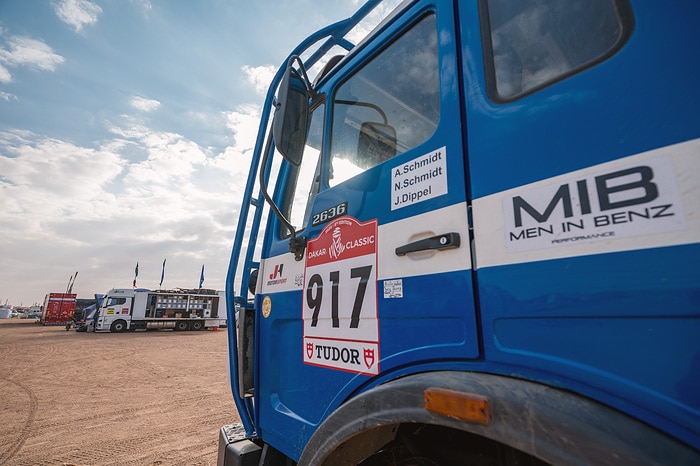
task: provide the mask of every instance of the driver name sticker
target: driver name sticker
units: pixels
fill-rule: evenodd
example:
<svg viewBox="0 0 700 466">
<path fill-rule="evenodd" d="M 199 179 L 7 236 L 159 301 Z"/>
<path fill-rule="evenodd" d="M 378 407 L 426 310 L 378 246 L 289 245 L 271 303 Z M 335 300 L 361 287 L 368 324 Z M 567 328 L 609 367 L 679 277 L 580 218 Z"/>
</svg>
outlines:
<svg viewBox="0 0 700 466">
<path fill-rule="evenodd" d="M 391 211 L 428 200 L 448 193 L 446 153 L 446 146 L 416 158 L 392 169 L 391 186 Z"/>
<path fill-rule="evenodd" d="M 349 372 L 375 375 L 379 373 L 379 324 L 377 314 L 377 219 L 362 223 L 352 217 L 346 216 L 334 220 L 325 227 L 318 237 L 308 242 L 307 247 L 303 291 L 303 363 Z"/>
</svg>

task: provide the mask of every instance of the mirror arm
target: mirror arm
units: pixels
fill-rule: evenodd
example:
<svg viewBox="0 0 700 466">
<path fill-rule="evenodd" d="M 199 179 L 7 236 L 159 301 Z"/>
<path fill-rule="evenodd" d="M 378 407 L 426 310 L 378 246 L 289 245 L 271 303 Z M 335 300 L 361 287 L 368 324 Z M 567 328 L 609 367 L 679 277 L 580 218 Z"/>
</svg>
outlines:
<svg viewBox="0 0 700 466">
<path fill-rule="evenodd" d="M 289 246 L 289 251 L 295 255 L 295 260 L 299 261 L 303 259 L 307 240 L 306 236 L 296 238 L 296 229 L 280 210 L 268 192 L 265 180 L 266 167 L 268 163 L 271 150 L 272 135 L 268 136 L 259 174 L 259 181 L 261 194 L 270 207 L 274 214 L 290 233 L 291 235 Z"/>
<path fill-rule="evenodd" d="M 304 84 L 307 91 L 311 100 L 318 94 L 313 88 L 310 81 L 305 67 L 301 59 L 298 55 L 294 55 L 289 58 L 287 66 L 291 67 L 295 61 L 298 63 L 303 79 Z"/>
<path fill-rule="evenodd" d="M 271 136 L 268 136 L 259 174 L 259 181 L 261 193 L 275 215 L 284 225 L 294 238 L 296 232 L 294 226 L 286 218 L 279 209 L 270 195 L 267 190 L 267 186 L 265 181 L 266 167 L 268 163 L 271 150 Z"/>
</svg>

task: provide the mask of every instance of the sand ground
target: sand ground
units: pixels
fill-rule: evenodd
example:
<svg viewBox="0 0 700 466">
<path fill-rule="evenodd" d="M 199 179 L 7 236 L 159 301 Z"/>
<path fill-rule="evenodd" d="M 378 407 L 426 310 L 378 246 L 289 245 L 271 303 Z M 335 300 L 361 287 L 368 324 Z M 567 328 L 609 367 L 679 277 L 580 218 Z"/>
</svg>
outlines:
<svg viewBox="0 0 700 466">
<path fill-rule="evenodd" d="M 120 333 L 80 333 L 60 327 L 38 325 L 29 320 L 8 319 L 0 321 L 0 465 L 216 465 L 219 426 L 238 421 L 227 376 L 227 334 L 225 330 L 192 332 L 157 331 Z"/>
</svg>

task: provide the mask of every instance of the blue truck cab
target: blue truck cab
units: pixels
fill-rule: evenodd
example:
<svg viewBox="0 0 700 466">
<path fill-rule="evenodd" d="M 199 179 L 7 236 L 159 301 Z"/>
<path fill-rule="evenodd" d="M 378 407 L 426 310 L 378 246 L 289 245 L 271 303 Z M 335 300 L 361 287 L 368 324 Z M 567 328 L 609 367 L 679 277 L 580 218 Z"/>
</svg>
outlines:
<svg viewBox="0 0 700 466">
<path fill-rule="evenodd" d="M 219 443 L 219 465 L 529 464 L 700 464 L 700 63 L 698 59 L 700 3 L 639 0 L 406 0 L 388 10 L 385 2 L 369 0 L 353 16 L 314 33 L 292 51 L 275 76 L 265 102 L 227 277 L 229 321 L 229 352 L 232 392 L 241 422 L 221 428 Z"/>
</svg>

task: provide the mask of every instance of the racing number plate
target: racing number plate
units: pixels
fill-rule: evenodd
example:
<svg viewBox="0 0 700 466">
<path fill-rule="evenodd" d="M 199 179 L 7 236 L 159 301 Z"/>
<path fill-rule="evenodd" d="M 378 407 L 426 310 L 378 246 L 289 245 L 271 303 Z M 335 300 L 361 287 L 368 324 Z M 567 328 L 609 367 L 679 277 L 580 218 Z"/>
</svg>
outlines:
<svg viewBox="0 0 700 466">
<path fill-rule="evenodd" d="M 377 219 L 362 224 L 355 218 L 346 216 L 333 221 L 324 228 L 317 238 L 309 241 L 307 246 L 303 295 L 303 311 L 304 333 L 303 343 L 304 363 L 356 373 L 379 374 L 379 329 L 377 313 Z"/>
</svg>

